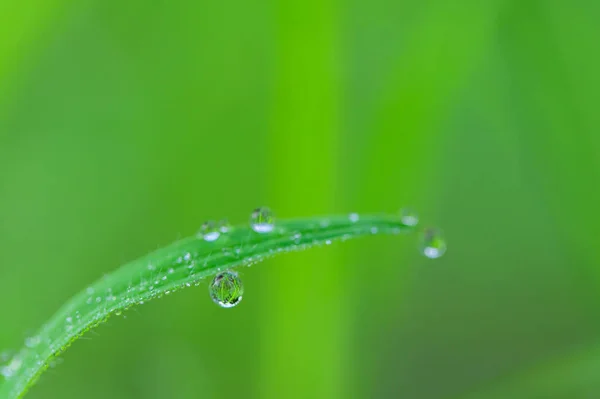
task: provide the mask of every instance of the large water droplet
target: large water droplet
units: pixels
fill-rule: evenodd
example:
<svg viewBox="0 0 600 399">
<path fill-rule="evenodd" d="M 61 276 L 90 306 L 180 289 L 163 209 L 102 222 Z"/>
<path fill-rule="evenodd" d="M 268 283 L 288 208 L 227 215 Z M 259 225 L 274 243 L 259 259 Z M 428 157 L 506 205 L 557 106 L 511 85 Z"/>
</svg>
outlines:
<svg viewBox="0 0 600 399">
<path fill-rule="evenodd" d="M 251 215 L 250 222 L 251 227 L 255 232 L 262 233 L 268 233 L 273 231 L 275 218 L 273 212 L 267 207 L 261 207 L 254 210 Z"/>
<path fill-rule="evenodd" d="M 403 208 L 400 212 L 400 216 L 402 223 L 408 226 L 415 226 L 417 225 L 419 220 L 418 215 L 415 211 L 409 208 Z"/>
<path fill-rule="evenodd" d="M 208 222 L 203 223 L 198 234 L 198 236 L 202 238 L 206 241 L 212 242 L 218 239 L 220 235 L 220 231 L 218 229 L 216 225 L 213 221 L 206 221 Z"/>
<path fill-rule="evenodd" d="M 446 252 L 447 246 L 444 236 L 441 230 L 437 228 L 426 228 L 421 232 L 420 239 L 420 248 L 422 252 L 427 258 L 434 259 L 441 257 Z"/>
<path fill-rule="evenodd" d="M 215 276 L 209 287 L 209 292 L 212 299 L 215 303 L 224 308 L 230 308 L 236 306 L 242 300 L 243 290 L 243 285 L 241 280 L 238 276 L 238 274 L 232 271 L 226 271 Z"/>
</svg>

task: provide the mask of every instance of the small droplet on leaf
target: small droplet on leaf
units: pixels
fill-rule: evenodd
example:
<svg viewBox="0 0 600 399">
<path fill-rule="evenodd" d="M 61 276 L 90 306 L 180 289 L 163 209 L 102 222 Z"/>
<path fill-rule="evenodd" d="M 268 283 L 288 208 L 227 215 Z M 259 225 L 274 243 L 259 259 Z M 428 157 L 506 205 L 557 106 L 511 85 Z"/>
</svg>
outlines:
<svg viewBox="0 0 600 399">
<path fill-rule="evenodd" d="M 15 352 L 14 350 L 6 350 L 1 352 L 0 353 L 0 363 L 3 363 L 7 361 L 13 356 L 14 356 Z"/>
<path fill-rule="evenodd" d="M 225 234 L 231 231 L 232 227 L 228 220 L 226 219 L 222 219 L 224 220 L 220 220 L 217 224 L 217 227 L 220 233 Z"/>
<path fill-rule="evenodd" d="M 255 232 L 260 233 L 267 233 L 272 232 L 274 228 L 274 224 L 275 220 L 273 212 L 267 207 L 261 207 L 254 210 L 251 215 L 250 222 L 251 227 Z"/>
<path fill-rule="evenodd" d="M 415 211 L 409 208 L 403 208 L 400 213 L 400 215 L 402 223 L 408 226 L 415 226 L 417 225 L 419 220 L 418 215 Z"/>
<path fill-rule="evenodd" d="M 0 374 L 2 374 L 5 378 L 9 379 L 17 373 L 21 367 L 22 363 L 22 359 L 20 357 L 16 356 L 12 358 L 12 359 L 8 364 L 0 369 Z"/>
<path fill-rule="evenodd" d="M 25 340 L 25 346 L 27 346 L 29 348 L 35 348 L 41 342 L 41 338 L 38 336 L 34 336 L 30 337 L 27 337 Z"/>
<path fill-rule="evenodd" d="M 216 225 L 213 221 L 208 221 L 203 223 L 198 234 L 198 236 L 209 242 L 215 241 L 220 237 L 220 232 Z"/>
<path fill-rule="evenodd" d="M 302 236 L 302 235 L 299 231 L 291 236 L 291 239 L 296 243 L 297 243 L 301 240 Z"/>
</svg>

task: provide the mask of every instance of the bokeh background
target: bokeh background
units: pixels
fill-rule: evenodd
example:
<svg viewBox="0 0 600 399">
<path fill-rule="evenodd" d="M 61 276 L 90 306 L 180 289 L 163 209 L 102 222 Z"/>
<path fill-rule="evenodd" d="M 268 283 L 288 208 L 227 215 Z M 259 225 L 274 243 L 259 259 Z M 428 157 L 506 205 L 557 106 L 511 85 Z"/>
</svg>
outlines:
<svg viewBox="0 0 600 399">
<path fill-rule="evenodd" d="M 221 310 L 210 301 L 206 284 L 140 307 L 93 331 L 67 351 L 61 364 L 47 371 L 28 398 L 409 398 L 413 399 L 600 398 L 600 255 L 598 237 L 600 193 L 600 3 L 592 0 L 425 0 L 290 0 L 282 1 L 0 0 L 0 350 L 16 349 L 71 295 L 121 264 L 196 231 L 204 220 L 225 217 L 244 224 L 254 206 L 269 205 L 281 218 L 347 212 L 396 212 L 406 204 L 418 210 L 424 224 L 443 227 L 449 245 L 446 257 L 432 262 L 418 253 L 414 236 L 374 237 L 276 258 L 241 272 L 247 293 L 237 309 Z"/>
</svg>

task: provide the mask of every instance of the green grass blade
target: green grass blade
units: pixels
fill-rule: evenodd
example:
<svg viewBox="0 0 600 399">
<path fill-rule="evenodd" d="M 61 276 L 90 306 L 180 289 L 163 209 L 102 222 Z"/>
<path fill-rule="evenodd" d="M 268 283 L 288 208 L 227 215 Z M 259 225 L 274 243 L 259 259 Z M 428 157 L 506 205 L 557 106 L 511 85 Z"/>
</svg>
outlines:
<svg viewBox="0 0 600 399">
<path fill-rule="evenodd" d="M 250 265 L 282 252 L 298 251 L 340 240 L 375 234 L 396 234 L 414 229 L 403 224 L 399 216 L 381 215 L 353 215 L 279 221 L 272 232 L 260 234 L 255 232 L 248 226 L 236 226 L 215 241 L 210 242 L 198 237 L 192 237 L 181 240 L 125 265 L 104 277 L 72 298 L 33 336 L 27 339 L 24 348 L 1 370 L 6 379 L 0 387 L 0 397 L 9 399 L 22 397 L 55 357 L 63 353 L 71 343 L 90 329 L 104 322 L 113 314 L 117 315 L 131 307 L 193 285 L 199 285 L 202 279 L 233 267 Z"/>
</svg>

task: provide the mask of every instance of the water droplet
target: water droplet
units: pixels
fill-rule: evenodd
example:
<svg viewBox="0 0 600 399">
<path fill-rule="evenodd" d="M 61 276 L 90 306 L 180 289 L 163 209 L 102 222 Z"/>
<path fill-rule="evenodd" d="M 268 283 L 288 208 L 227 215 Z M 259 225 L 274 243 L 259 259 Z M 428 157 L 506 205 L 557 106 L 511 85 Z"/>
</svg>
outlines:
<svg viewBox="0 0 600 399">
<path fill-rule="evenodd" d="M 0 363 L 3 363 L 9 360 L 15 353 L 15 351 L 13 350 L 7 350 L 0 353 Z"/>
<path fill-rule="evenodd" d="M 198 234 L 198 236 L 209 242 L 216 241 L 219 237 L 220 236 L 220 232 L 217 227 L 213 221 L 206 221 L 208 222 L 203 223 Z"/>
<path fill-rule="evenodd" d="M 291 239 L 296 243 L 300 242 L 301 238 L 302 238 L 302 234 L 299 232 L 298 232 L 293 235 L 292 235 Z"/>
<path fill-rule="evenodd" d="M 27 337 L 25 340 L 25 345 L 29 348 L 33 348 L 37 346 L 41 342 L 41 338 L 38 336 L 34 336 L 30 337 Z"/>
<path fill-rule="evenodd" d="M 354 223 L 358 221 L 360 217 L 359 216 L 357 213 L 351 213 L 349 216 L 349 220 Z"/>
<path fill-rule="evenodd" d="M 262 207 L 254 210 L 251 215 L 250 222 L 251 227 L 255 232 L 262 233 L 268 233 L 274 230 L 274 223 L 275 219 L 272 211 L 267 207 Z"/>
<path fill-rule="evenodd" d="M 220 232 L 220 233 L 225 234 L 231 231 L 232 227 L 228 220 L 224 219 L 218 222 L 217 227 Z"/>
<path fill-rule="evenodd" d="M 3 367 L 0 371 L 0 372 L 6 379 L 11 378 L 20 368 L 22 364 L 22 359 L 18 357 L 14 357 L 9 364 Z"/>
<path fill-rule="evenodd" d="M 212 299 L 215 303 L 224 308 L 230 308 L 236 306 L 242 299 L 243 289 L 243 285 L 237 273 L 230 271 L 226 271 L 215 276 L 209 287 L 209 292 Z"/>
<path fill-rule="evenodd" d="M 408 226 L 415 226 L 417 225 L 419 220 L 418 215 L 415 211 L 409 208 L 404 208 L 400 211 L 400 215 L 402 223 Z"/>
<path fill-rule="evenodd" d="M 422 231 L 420 237 L 420 244 L 422 253 L 428 258 L 435 259 L 441 257 L 446 252 L 447 246 L 444 236 L 441 230 L 437 228 L 427 228 Z"/>
</svg>

